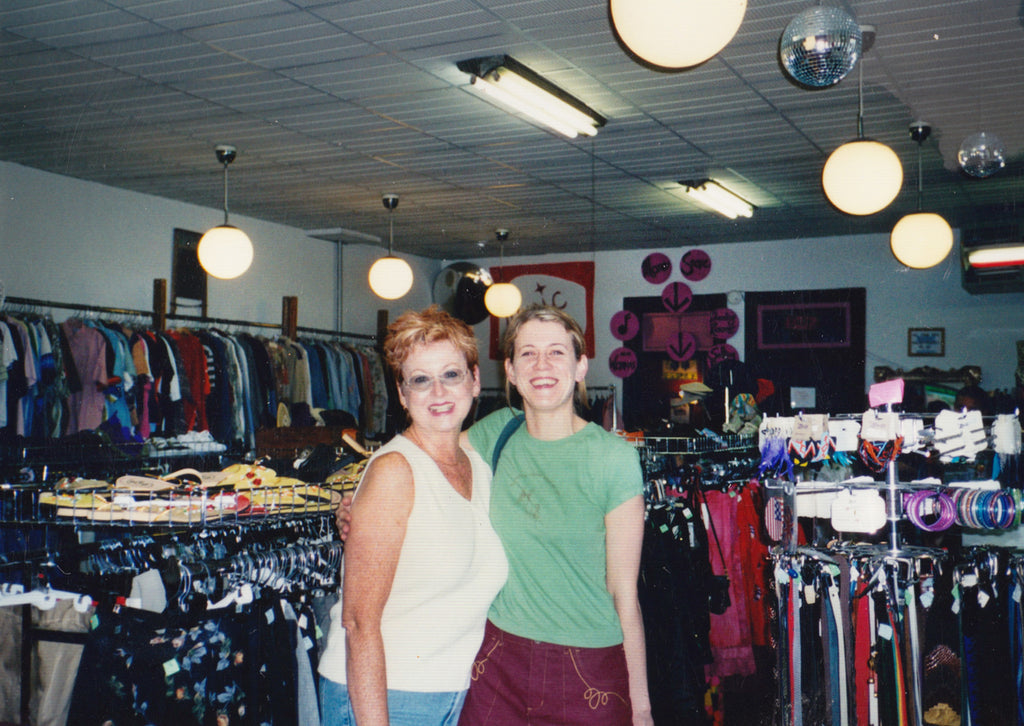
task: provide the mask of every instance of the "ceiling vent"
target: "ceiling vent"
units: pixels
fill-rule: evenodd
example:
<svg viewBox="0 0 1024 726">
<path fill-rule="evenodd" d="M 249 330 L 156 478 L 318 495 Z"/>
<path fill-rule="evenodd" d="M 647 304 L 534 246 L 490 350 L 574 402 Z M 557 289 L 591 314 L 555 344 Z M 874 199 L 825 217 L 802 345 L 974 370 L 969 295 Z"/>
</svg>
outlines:
<svg viewBox="0 0 1024 726">
<path fill-rule="evenodd" d="M 1020 222 L 1013 222 L 1002 225 L 963 230 L 961 252 L 962 285 L 970 294 L 981 294 L 1015 292 L 1024 292 L 1024 238 Z"/>
</svg>

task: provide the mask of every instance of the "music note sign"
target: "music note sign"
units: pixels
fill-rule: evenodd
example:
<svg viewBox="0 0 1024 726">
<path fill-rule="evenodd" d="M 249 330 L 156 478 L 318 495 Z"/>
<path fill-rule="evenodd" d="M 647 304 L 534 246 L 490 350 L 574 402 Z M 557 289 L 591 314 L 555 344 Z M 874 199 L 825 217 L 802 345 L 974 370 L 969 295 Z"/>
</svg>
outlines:
<svg viewBox="0 0 1024 726">
<path fill-rule="evenodd" d="M 633 312 L 622 310 L 613 315 L 610 325 L 611 333 L 617 340 L 624 341 L 630 340 L 639 332 L 640 326 L 640 320 Z"/>
<path fill-rule="evenodd" d="M 670 337 L 669 341 L 666 346 L 669 357 L 678 362 L 684 362 L 690 360 L 694 355 L 697 349 L 697 338 L 691 333 L 681 331 Z"/>
<path fill-rule="evenodd" d="M 675 282 L 668 285 L 664 288 L 661 296 L 664 307 L 670 312 L 678 313 L 687 309 L 690 305 L 693 299 L 692 292 L 688 285 L 680 282 Z"/>
</svg>

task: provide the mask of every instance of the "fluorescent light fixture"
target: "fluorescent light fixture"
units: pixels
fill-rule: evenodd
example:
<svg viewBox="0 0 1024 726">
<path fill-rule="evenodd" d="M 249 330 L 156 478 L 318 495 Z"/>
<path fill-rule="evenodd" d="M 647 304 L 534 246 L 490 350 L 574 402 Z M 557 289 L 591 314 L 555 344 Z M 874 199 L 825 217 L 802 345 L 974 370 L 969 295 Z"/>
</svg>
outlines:
<svg viewBox="0 0 1024 726">
<path fill-rule="evenodd" d="M 728 189 L 715 180 L 707 179 L 693 181 L 680 181 L 688 197 L 714 211 L 730 219 L 740 217 L 751 218 L 755 208 L 752 204 Z"/>
<path fill-rule="evenodd" d="M 473 90 L 506 106 L 513 112 L 525 114 L 540 123 L 570 138 L 575 138 L 579 135 L 594 136 L 599 128 L 605 125 L 606 119 L 584 103 L 509 56 L 503 55 L 464 60 L 456 63 L 460 70 L 472 75 L 471 86 Z"/>
<path fill-rule="evenodd" d="M 1024 266 L 1024 243 L 997 245 L 969 248 L 965 252 L 966 263 L 969 267 L 980 268 L 991 268 Z"/>
</svg>

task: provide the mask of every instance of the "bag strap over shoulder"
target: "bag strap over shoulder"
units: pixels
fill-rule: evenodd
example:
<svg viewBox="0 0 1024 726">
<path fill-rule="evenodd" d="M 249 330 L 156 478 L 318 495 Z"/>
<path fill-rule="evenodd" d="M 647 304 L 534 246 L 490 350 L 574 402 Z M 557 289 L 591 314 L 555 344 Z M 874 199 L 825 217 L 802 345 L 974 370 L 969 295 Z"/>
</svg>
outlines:
<svg viewBox="0 0 1024 726">
<path fill-rule="evenodd" d="M 497 465 L 503 449 L 507 443 L 509 439 L 523 423 L 526 418 L 522 415 L 516 415 L 506 423 L 497 440 L 492 455 L 491 468 L 492 472 L 496 472 Z"/>
</svg>

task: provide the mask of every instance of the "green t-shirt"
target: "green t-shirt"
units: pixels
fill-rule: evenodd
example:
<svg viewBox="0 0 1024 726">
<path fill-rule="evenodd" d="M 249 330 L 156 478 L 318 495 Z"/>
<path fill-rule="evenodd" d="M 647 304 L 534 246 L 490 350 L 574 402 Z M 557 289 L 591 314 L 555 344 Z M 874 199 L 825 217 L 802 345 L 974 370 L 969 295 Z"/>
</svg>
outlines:
<svg viewBox="0 0 1024 726">
<path fill-rule="evenodd" d="M 630 444 L 592 422 L 569 438 L 546 442 L 532 437 L 523 423 L 503 448 L 492 486 L 490 519 L 504 546 L 509 564 L 509 577 L 491 607 L 489 617 L 500 629 L 534 640 L 581 647 L 606 647 L 623 642 L 622 630 L 606 582 L 605 515 L 630 498 L 642 494 L 642 475 L 637 451 Z M 473 425 L 468 433 L 472 445 L 489 464 L 495 443 L 514 411 L 502 408 Z"/>
</svg>

